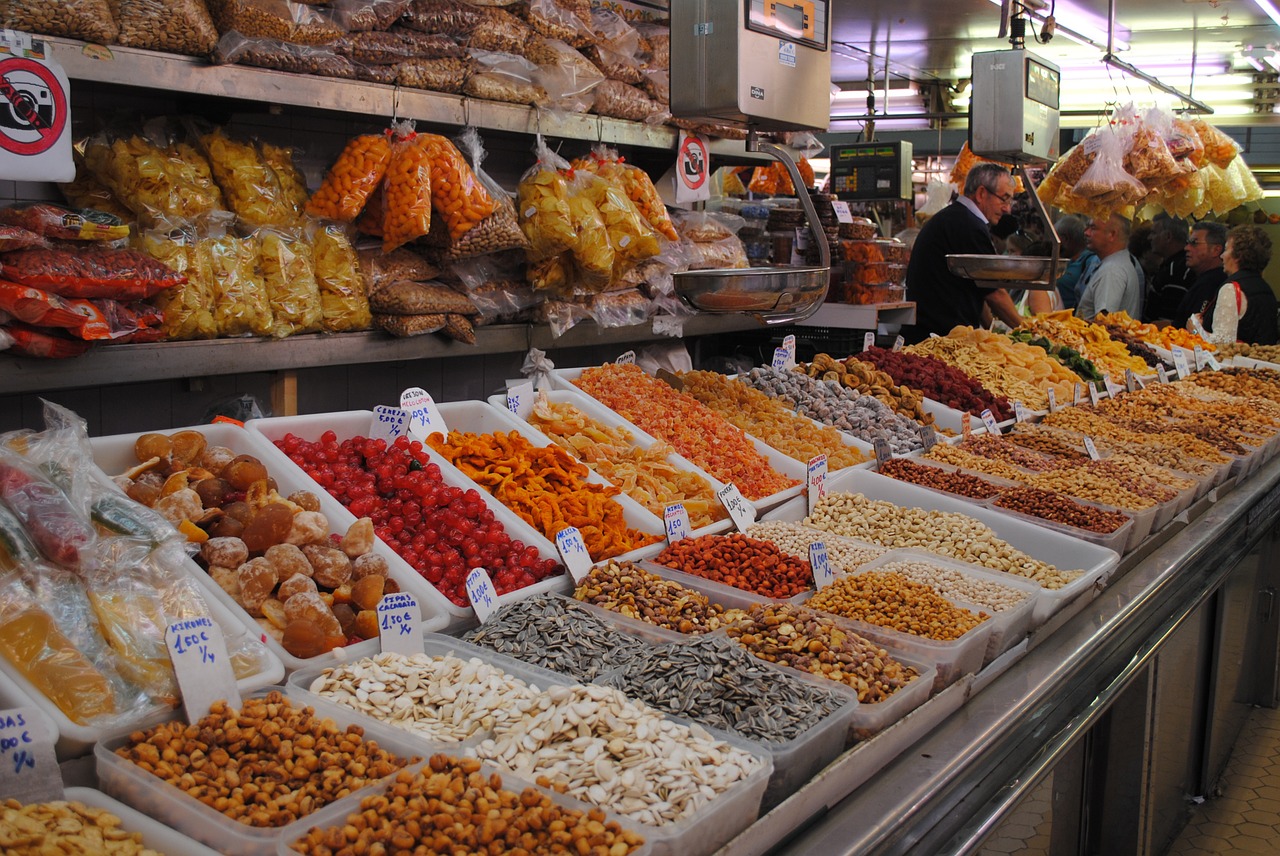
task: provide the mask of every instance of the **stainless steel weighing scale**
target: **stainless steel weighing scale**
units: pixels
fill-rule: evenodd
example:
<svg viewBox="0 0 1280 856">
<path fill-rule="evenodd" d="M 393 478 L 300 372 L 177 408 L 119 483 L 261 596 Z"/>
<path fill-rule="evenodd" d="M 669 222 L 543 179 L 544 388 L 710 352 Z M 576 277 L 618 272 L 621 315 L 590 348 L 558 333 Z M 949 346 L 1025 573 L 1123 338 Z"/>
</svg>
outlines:
<svg viewBox="0 0 1280 856">
<path fill-rule="evenodd" d="M 671 113 L 677 117 L 743 126 L 748 130 L 747 151 L 769 153 L 786 167 L 818 244 L 819 266 L 777 266 L 680 272 L 674 275 L 675 292 L 688 304 L 705 312 L 750 312 L 767 325 L 794 323 L 812 314 L 825 300 L 830 280 L 830 250 L 814 206 L 793 159 L 782 147 L 758 140 L 758 131 L 825 130 L 830 125 L 830 0 L 679 0 L 671 4 Z"/>
</svg>

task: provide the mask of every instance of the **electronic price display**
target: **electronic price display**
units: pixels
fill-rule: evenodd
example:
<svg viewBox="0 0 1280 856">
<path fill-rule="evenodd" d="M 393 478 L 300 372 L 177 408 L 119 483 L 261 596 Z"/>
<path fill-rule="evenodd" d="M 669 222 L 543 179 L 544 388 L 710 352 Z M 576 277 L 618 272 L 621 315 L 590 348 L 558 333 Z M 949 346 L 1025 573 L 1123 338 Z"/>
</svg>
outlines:
<svg viewBox="0 0 1280 856">
<path fill-rule="evenodd" d="M 914 198 L 911 179 L 913 148 L 909 141 L 857 143 L 833 146 L 830 155 L 830 190 L 842 201 L 867 200 L 908 200 Z"/>
</svg>

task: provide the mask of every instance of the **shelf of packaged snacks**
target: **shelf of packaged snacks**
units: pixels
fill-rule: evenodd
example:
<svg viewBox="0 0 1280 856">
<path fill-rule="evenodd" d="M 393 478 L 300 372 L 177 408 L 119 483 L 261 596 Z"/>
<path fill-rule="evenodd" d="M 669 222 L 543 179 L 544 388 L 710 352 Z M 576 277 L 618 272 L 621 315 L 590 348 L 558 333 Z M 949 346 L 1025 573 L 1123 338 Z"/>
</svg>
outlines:
<svg viewBox="0 0 1280 856">
<path fill-rule="evenodd" d="M 99 346 L 79 357 L 68 359 L 17 358 L 0 354 L 0 395 L 182 378 L 425 359 L 466 358 L 486 354 L 526 352 L 531 347 L 547 349 L 666 340 L 668 335 L 653 332 L 651 323 L 619 328 L 601 328 L 591 322 L 582 322 L 556 338 L 545 325 L 511 324 L 477 328 L 475 346 L 431 335 L 397 339 L 381 332 L 300 335 L 283 339 L 245 338 Z M 685 319 L 683 333 L 686 337 L 756 329 L 760 324 L 748 315 L 701 315 Z"/>
<path fill-rule="evenodd" d="M 479 128 L 519 134 L 543 133 L 547 136 L 605 142 L 612 144 L 674 151 L 679 132 L 674 128 L 580 113 L 552 112 L 524 106 L 353 80 L 307 75 L 236 65 L 213 65 L 205 59 L 118 46 L 104 46 L 63 38 L 48 38 L 53 54 L 71 80 L 154 89 L 338 112 L 373 117 L 405 117 L 435 124 L 458 126 L 473 125 Z M 743 162 L 772 162 L 770 155 L 746 152 L 744 141 L 713 139 L 711 154 Z"/>
<path fill-rule="evenodd" d="M 915 303 L 909 301 L 896 303 L 856 305 L 850 304 L 825 303 L 806 319 L 798 323 L 799 326 L 876 330 L 879 324 L 911 324 L 915 322 Z"/>
</svg>

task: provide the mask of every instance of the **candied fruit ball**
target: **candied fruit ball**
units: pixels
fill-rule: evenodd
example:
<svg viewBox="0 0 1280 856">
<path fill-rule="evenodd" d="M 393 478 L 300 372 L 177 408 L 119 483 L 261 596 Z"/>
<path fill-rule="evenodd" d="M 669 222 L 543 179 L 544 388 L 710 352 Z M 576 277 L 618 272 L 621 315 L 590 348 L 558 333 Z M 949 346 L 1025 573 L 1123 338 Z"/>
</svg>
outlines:
<svg viewBox="0 0 1280 856">
<path fill-rule="evenodd" d="M 370 517 L 361 517 L 351 524 L 341 541 L 341 549 L 349 557 L 353 559 L 371 551 L 375 536 L 373 523 Z"/>
<path fill-rule="evenodd" d="M 173 525 L 177 526 L 184 520 L 195 520 L 201 518 L 204 508 L 197 493 L 193 490 L 186 488 L 162 497 L 155 502 L 154 509 Z"/>
<path fill-rule="evenodd" d="M 292 528 L 294 514 L 289 507 L 281 503 L 269 503 L 259 509 L 247 523 L 241 536 L 252 553 L 260 553 L 274 545 L 285 542 Z"/>
<path fill-rule="evenodd" d="M 326 635 L 317 624 L 309 620 L 300 619 L 290 621 L 284 629 L 281 644 L 288 653 L 300 659 L 306 659 L 324 654 L 345 643 L 345 637 L 340 633 L 340 625 L 335 618 L 331 625 L 339 628 L 339 633 L 335 635 Z"/>
<path fill-rule="evenodd" d="M 283 630 L 287 625 L 289 621 L 282 602 L 273 597 L 264 601 L 261 606 L 261 612 L 264 618 L 273 626 L 279 630 Z"/>
<path fill-rule="evenodd" d="M 351 586 L 351 602 L 358 608 L 362 610 L 374 610 L 384 595 L 385 591 L 385 578 L 379 575 L 369 575 L 358 580 Z"/>
<path fill-rule="evenodd" d="M 277 544 L 265 550 L 264 557 L 275 567 L 279 580 L 286 580 L 295 574 L 301 574 L 305 576 L 311 576 L 313 572 L 312 566 L 306 556 L 298 546 L 291 544 Z"/>
<path fill-rule="evenodd" d="M 353 636 L 359 636 L 356 625 L 356 614 L 351 605 L 346 603 L 341 603 L 333 605 L 332 610 L 334 615 L 338 620 L 344 636 L 349 638 Z"/>
<path fill-rule="evenodd" d="M 239 566 L 237 575 L 240 592 L 240 602 L 252 615 L 261 612 L 265 601 L 270 598 L 278 583 L 276 573 L 270 562 L 261 557 L 250 560 Z"/>
<path fill-rule="evenodd" d="M 171 456 L 187 464 L 195 463 L 207 446 L 207 439 L 201 432 L 193 430 L 184 430 L 169 436 L 172 447 Z"/>
<path fill-rule="evenodd" d="M 373 610 L 362 610 L 356 614 L 356 635 L 363 639 L 370 639 L 379 637 L 379 625 L 377 613 Z"/>
<path fill-rule="evenodd" d="M 237 567 L 224 567 L 215 565 L 209 567 L 208 572 L 213 581 L 236 601 L 240 602 L 240 596 Z"/>
<path fill-rule="evenodd" d="M 226 503 L 228 494 L 232 493 L 232 489 L 227 480 L 216 477 L 202 479 L 195 484 L 195 489 L 205 508 L 220 508 Z"/>
<path fill-rule="evenodd" d="M 327 542 L 329 533 L 329 522 L 323 513 L 312 511 L 301 511 L 294 514 L 291 527 L 285 541 L 290 544 L 299 545 L 315 544 Z"/>
<path fill-rule="evenodd" d="M 280 583 L 276 595 L 278 599 L 287 604 L 290 598 L 295 594 L 302 592 L 318 592 L 318 589 L 312 577 L 301 574 L 294 574 Z"/>
<path fill-rule="evenodd" d="M 248 503 L 241 500 L 229 503 L 222 508 L 224 514 L 237 520 L 246 525 L 252 518 L 254 513 L 251 507 Z"/>
<path fill-rule="evenodd" d="M 351 574 L 351 561 L 342 551 L 335 548 L 317 544 L 308 544 L 301 548 L 314 569 L 314 577 L 317 583 L 328 588 L 335 588 L 349 581 Z"/>
<path fill-rule="evenodd" d="M 225 446 L 209 445 L 202 453 L 198 461 L 199 465 L 215 474 L 219 474 L 236 456 L 235 452 Z"/>
<path fill-rule="evenodd" d="M 212 537 L 202 545 L 200 555 L 207 567 L 220 566 L 231 568 L 237 568 L 249 560 L 249 551 L 243 540 L 237 537 Z"/>
<path fill-rule="evenodd" d="M 135 440 L 134 450 L 135 456 L 139 462 L 145 462 L 157 457 L 164 459 L 168 458 L 172 450 L 171 440 L 166 435 L 158 433 L 144 433 Z"/>
<path fill-rule="evenodd" d="M 191 488 L 191 481 L 189 473 L 185 470 L 179 470 L 166 478 L 161 488 L 161 496 L 167 496 L 179 491 Z"/>
<path fill-rule="evenodd" d="M 224 478 L 237 490 L 246 490 L 256 482 L 264 480 L 268 478 L 267 470 L 260 460 L 251 455 L 239 455 L 226 465 L 220 475 Z"/>
<path fill-rule="evenodd" d="M 355 558 L 352 563 L 352 580 L 358 580 L 366 576 L 375 575 L 384 577 L 388 576 L 388 565 L 386 559 L 380 555 L 372 552 L 368 552 Z"/>
<path fill-rule="evenodd" d="M 206 531 L 212 536 L 219 537 L 234 537 L 239 538 L 243 532 L 244 524 L 238 519 L 228 516 L 224 513 L 222 516 L 213 521 L 206 527 Z"/>
<path fill-rule="evenodd" d="M 299 490 L 290 494 L 287 499 L 305 511 L 320 512 L 320 502 L 319 498 L 315 493 L 305 490 Z"/>
<path fill-rule="evenodd" d="M 341 628 L 331 609 L 317 592 L 303 592 L 295 594 L 283 603 L 285 615 L 290 622 L 302 620 L 314 623 L 321 633 L 326 636 L 341 636 Z"/>
<path fill-rule="evenodd" d="M 141 479 L 131 481 L 126 489 L 126 495 L 131 499 L 143 505 L 150 507 L 154 505 L 161 495 L 160 486 L 153 481 L 145 481 Z"/>
</svg>

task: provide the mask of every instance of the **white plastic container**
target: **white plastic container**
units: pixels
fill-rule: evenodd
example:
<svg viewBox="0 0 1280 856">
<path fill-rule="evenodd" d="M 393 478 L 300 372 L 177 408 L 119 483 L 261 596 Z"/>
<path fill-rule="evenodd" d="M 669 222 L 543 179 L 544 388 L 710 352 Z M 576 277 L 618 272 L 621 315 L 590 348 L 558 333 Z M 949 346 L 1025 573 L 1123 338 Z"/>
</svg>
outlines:
<svg viewBox="0 0 1280 856">
<path fill-rule="evenodd" d="M 109 735 L 95 746 L 96 770 L 102 790 L 110 796 L 146 813 L 160 822 L 228 856 L 274 856 L 280 839 L 294 840 L 312 826 L 311 817 L 305 816 L 285 826 L 274 828 L 252 827 L 231 818 L 115 753 L 116 749 L 128 743 L 129 731 Z M 364 716 L 331 716 L 340 729 L 350 724 L 358 724 L 365 728 L 365 738 L 403 759 L 421 758 L 422 748 L 401 732 L 382 726 Z M 258 689 L 255 696 L 263 696 L 279 687 Z M 362 795 L 371 792 L 372 785 L 354 792 Z"/>
<path fill-rule="evenodd" d="M 596 422 L 609 428 L 625 430 L 632 434 L 632 447 L 648 450 L 658 441 L 646 434 L 639 433 L 616 414 L 592 398 L 576 390 L 552 390 L 547 393 L 549 402 L 571 405 Z M 679 454 L 672 452 L 664 458 L 673 468 L 692 473 L 706 480 L 713 490 L 717 491 L 724 487 L 723 483 L 717 480 Z M 732 527 L 732 519 L 726 518 L 692 530 L 690 536 L 720 533 Z M 492 395 L 488 400 L 489 405 L 506 413 L 511 413 L 506 404 L 506 393 Z M 537 431 L 536 427 L 528 426 Z"/>
<path fill-rule="evenodd" d="M 1069 497 L 1064 497 L 1076 503 L 1105 511 L 1119 512 L 1129 519 L 1112 533 L 1102 533 L 1077 527 L 1029 514 L 999 505 L 999 497 L 995 497 L 984 504 L 988 507 L 1001 513 L 1074 537 L 1094 543 L 1123 555 L 1135 548 L 1146 535 L 1136 539 L 1136 516 L 1133 512 Z M 1154 508 L 1142 513 L 1147 515 L 1147 534 L 1150 530 L 1150 523 L 1154 521 Z"/>
<path fill-rule="evenodd" d="M 963 432 L 964 411 L 953 408 L 926 396 L 922 401 L 921 408 L 924 412 L 933 416 L 936 427 L 950 431 L 957 435 Z M 980 416 L 969 414 L 971 433 L 977 433 L 978 429 L 985 430 L 985 426 Z M 1014 424 L 1014 419 L 1010 418 L 997 423 L 1002 432 Z M 1041 418 L 1046 411 L 1029 411 L 1037 418 Z"/>
<path fill-rule="evenodd" d="M 556 446 L 547 436 L 517 417 L 504 407 L 499 409 L 478 401 L 441 402 L 437 406 L 449 430 L 487 434 L 515 431 L 536 447 Z M 661 519 L 623 493 L 613 498 L 622 508 L 627 525 L 642 532 L 661 536 L 664 540 L 612 557 L 619 560 L 636 560 L 660 552 L 665 545 L 665 524 Z M 594 472 L 588 472 L 587 481 L 595 484 L 610 485 L 608 481 Z M 543 535 L 549 540 L 555 536 L 551 533 Z"/>
<path fill-rule="evenodd" d="M 759 514 L 801 493 L 805 488 L 807 481 L 807 463 L 802 463 L 778 451 L 752 435 L 743 433 L 776 473 L 798 480 L 800 484 L 761 498 L 749 501 Z M 556 369 L 552 374 L 556 389 L 569 389 L 583 395 L 588 395 L 573 382 L 583 373 L 584 368 Z M 615 412 L 615 417 L 636 434 L 653 439 L 650 435 Z"/>
<path fill-rule="evenodd" d="M 956 466 L 923 458 L 915 455 L 910 455 L 905 458 L 913 463 L 947 473 L 957 473 L 974 476 L 990 483 L 997 488 L 1005 488 L 1021 486 L 1019 483 L 987 474 L 966 471 Z M 952 498 L 977 505 L 986 505 L 999 494 L 988 498 L 978 498 L 956 493 L 942 489 L 916 483 L 886 475 L 886 477 Z M 881 473 L 881 466 L 877 464 L 871 468 L 873 472 Z"/>
<path fill-rule="evenodd" d="M 1067 610 L 1072 614 L 1086 604 L 1096 593 L 1099 581 L 1105 581 L 1119 563 L 1119 555 L 1113 551 L 986 508 L 982 508 L 867 471 L 853 470 L 838 474 L 829 487 L 830 491 L 859 493 L 873 500 L 885 500 L 901 506 L 957 513 L 977 519 L 992 529 L 998 537 L 1031 556 L 1063 570 L 1081 570 L 1081 575 L 1060 589 L 1042 591 L 1033 610 L 1032 623 L 1033 629 L 1055 614 Z M 801 521 L 808 512 L 802 499 L 792 501 L 768 514 L 765 519 Z"/>
<path fill-rule="evenodd" d="M 25 707 L 35 711 L 55 748 L 55 753 L 60 761 L 72 755 L 64 750 L 58 721 L 48 715 L 44 706 L 38 705 L 28 689 L 21 685 L 4 670 L 0 670 L 0 709 L 8 709 Z"/>
<path fill-rule="evenodd" d="M 160 853 L 187 856 L 217 856 L 218 852 L 167 826 L 144 813 L 122 803 L 99 790 L 83 787 L 68 787 L 64 792 L 66 799 L 80 802 L 84 805 L 109 811 L 122 821 L 120 828 L 141 835 L 143 846 Z"/>
<path fill-rule="evenodd" d="M 217 423 L 161 432 L 170 435 L 182 430 L 196 430 L 204 435 L 210 445 L 225 446 L 237 454 L 250 454 L 263 461 L 283 497 L 299 490 L 307 490 L 317 495 L 323 504 L 330 496 L 294 464 L 277 466 L 279 451 L 261 435 L 230 423 Z M 257 632 L 259 638 L 283 663 L 288 671 L 314 663 L 331 663 L 362 656 L 367 652 L 377 650 L 377 640 L 369 640 L 308 659 L 302 659 L 289 654 L 275 638 L 262 630 L 256 619 L 205 573 L 197 567 L 197 578 L 208 591 L 238 617 L 247 627 Z M 95 462 L 108 474 L 121 473 L 137 463 L 133 450 L 140 433 L 91 438 Z M 449 619 L 438 598 L 419 599 L 423 630 L 439 630 L 448 625 Z M 403 563 L 393 566 L 388 562 L 389 576 L 406 591 L 419 586 L 420 577 Z M 389 560 L 394 554 L 381 540 L 375 539 L 375 552 Z M 342 534 L 346 529 L 331 518 L 331 532 Z"/>
<path fill-rule="evenodd" d="M 314 443 L 326 431 L 333 430 L 340 441 L 357 436 L 368 436 L 373 415 L 372 411 L 361 410 L 322 414 L 249 420 L 245 430 L 259 434 L 267 440 L 272 454 L 270 469 L 291 467 L 311 484 L 320 497 L 322 510 L 334 526 L 347 526 L 357 518 L 344 506 L 308 477 L 304 471 L 272 443 L 291 433 Z M 423 446 L 428 458 L 440 467 L 442 482 L 465 489 L 477 489 L 482 499 L 512 539 L 535 547 L 540 557 L 560 560 L 555 547 L 537 531 L 486 492 L 477 488 L 474 483 L 431 448 Z M 460 606 L 452 602 L 386 544 L 382 544 L 389 567 L 402 581 L 402 588 L 416 597 L 420 604 L 430 603 L 433 610 L 443 611 L 449 618 L 447 629 L 475 625 L 476 617 L 470 606 Z M 565 573 L 560 573 L 519 590 L 499 595 L 499 604 L 543 591 L 567 591 L 571 586 L 571 578 Z"/>
</svg>

